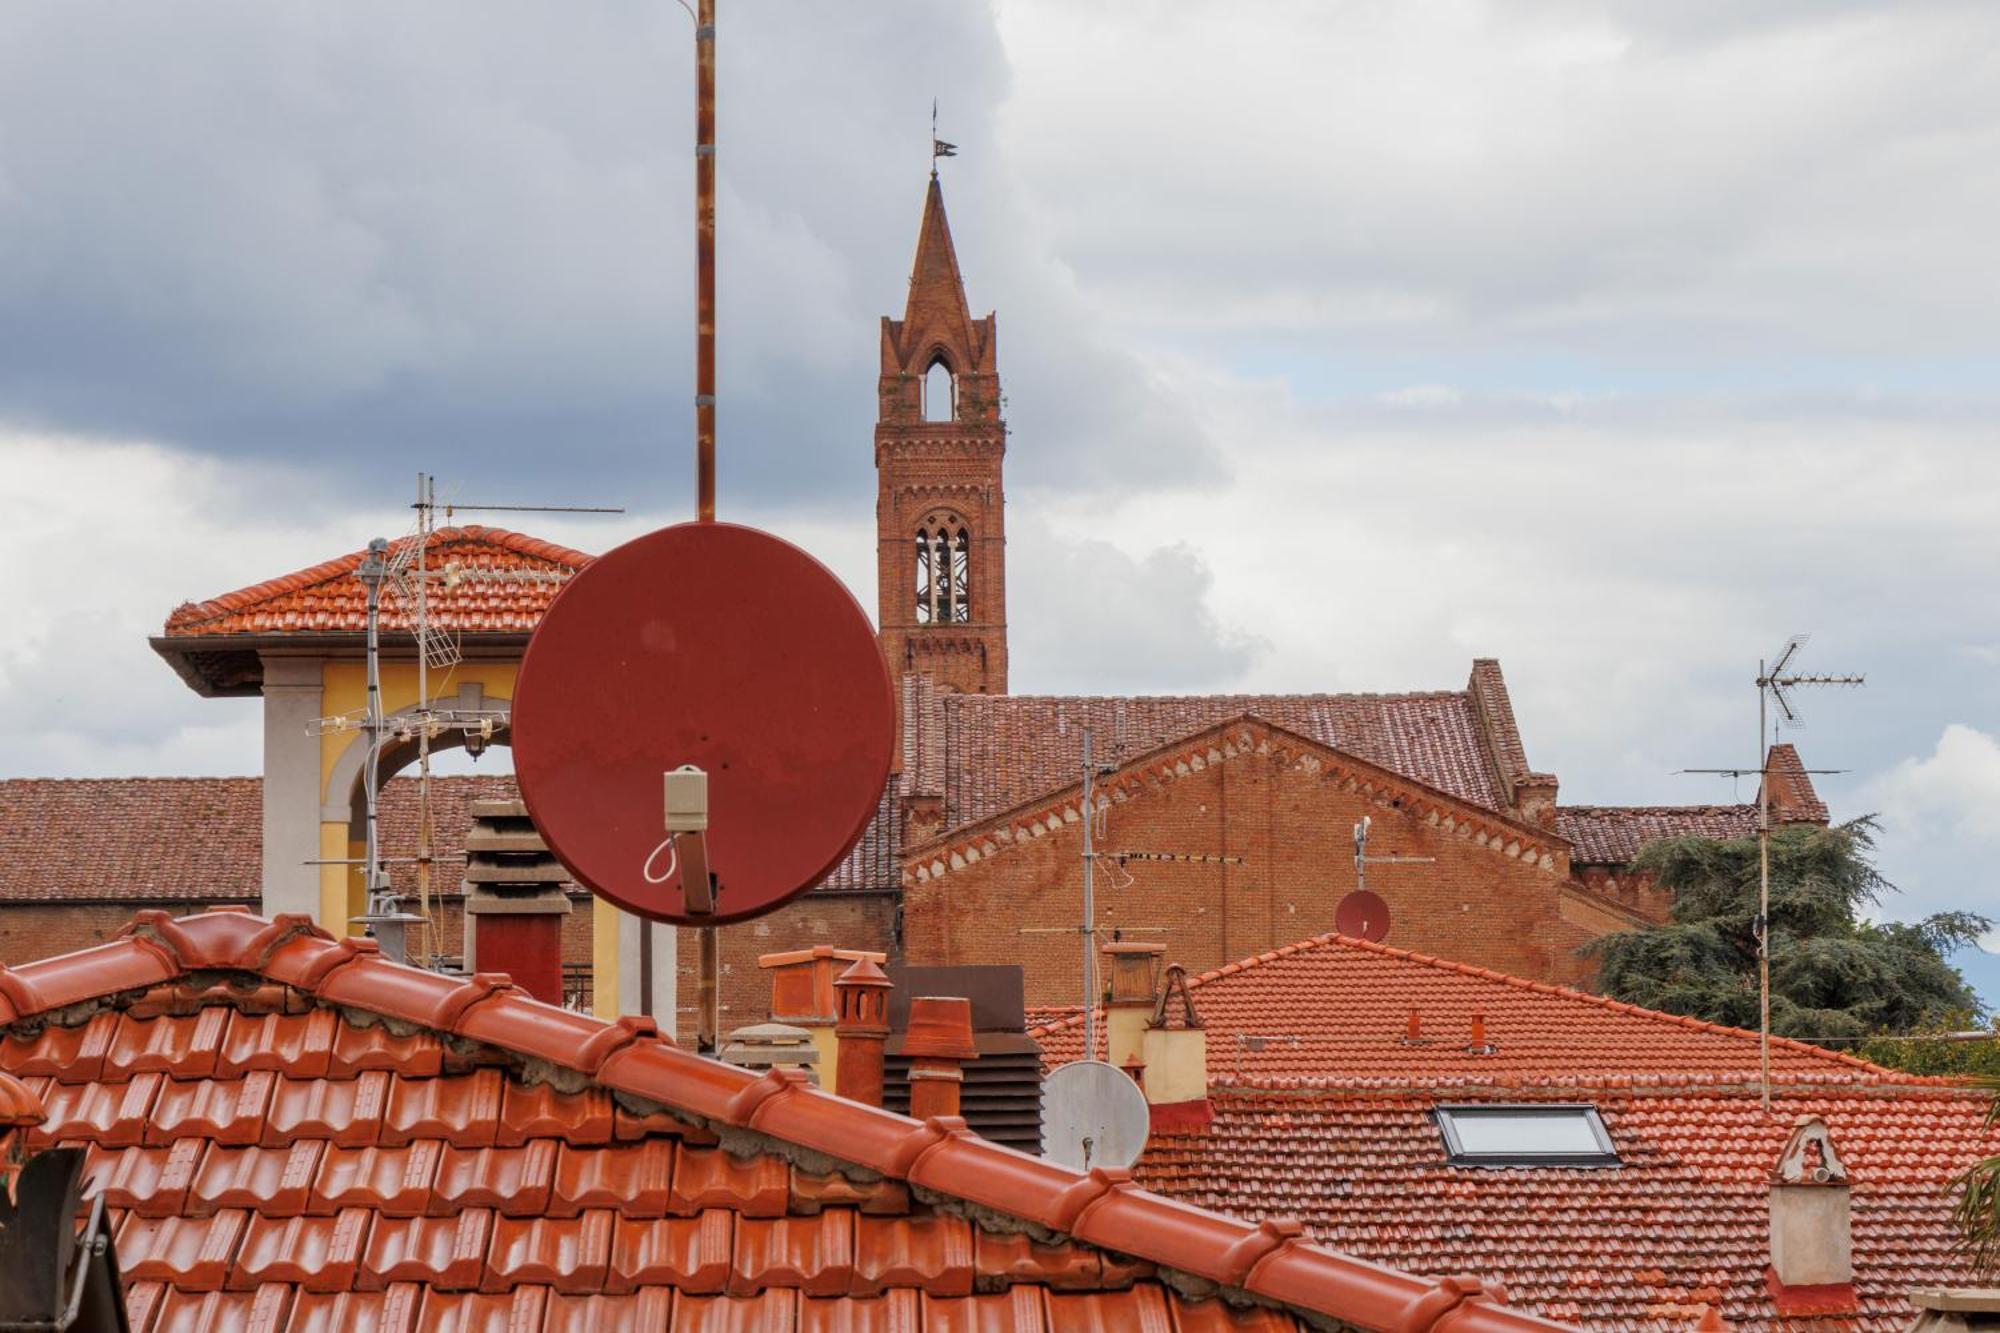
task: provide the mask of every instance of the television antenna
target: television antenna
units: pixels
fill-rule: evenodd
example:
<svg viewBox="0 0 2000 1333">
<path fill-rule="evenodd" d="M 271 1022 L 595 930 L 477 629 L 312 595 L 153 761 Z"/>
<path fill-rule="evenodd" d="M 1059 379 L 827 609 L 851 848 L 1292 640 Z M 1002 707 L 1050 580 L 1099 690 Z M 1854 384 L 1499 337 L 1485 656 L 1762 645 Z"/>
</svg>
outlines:
<svg viewBox="0 0 2000 1333">
<path fill-rule="evenodd" d="M 1099 852 L 1095 845 L 1097 816 L 1094 779 L 1115 771 L 1114 765 L 1100 765 L 1095 761 L 1093 728 L 1080 727 L 1082 776 L 1081 803 L 1083 809 L 1082 884 L 1082 919 L 1078 926 L 1021 928 L 1019 934 L 1079 934 L 1082 947 L 1082 990 L 1086 1062 L 1097 1059 L 1097 990 L 1096 959 L 1098 927 L 1095 899 L 1095 866 L 1101 860 L 1114 862 L 1121 866 L 1131 861 L 1242 866 L 1247 861 L 1241 856 L 1137 850 Z M 1165 933 L 1172 928 L 1121 925 L 1114 931 L 1128 929 L 1143 933 Z"/>
<path fill-rule="evenodd" d="M 1385 900 L 1366 887 L 1367 867 L 1373 865 L 1435 863 L 1436 857 L 1395 855 L 1370 856 L 1367 849 L 1373 817 L 1365 815 L 1353 828 L 1355 856 L 1356 887 L 1336 904 L 1335 927 L 1339 933 L 1380 943 L 1388 936 L 1392 915 Z"/>
<path fill-rule="evenodd" d="M 408 955 L 405 932 L 414 925 L 428 932 L 432 926 L 431 887 L 435 831 L 430 789 L 432 740 L 453 732 L 474 758 L 510 722 L 507 708 L 434 708 L 428 673 L 454 667 L 464 658 L 458 633 L 437 625 L 432 614 L 433 588 L 451 589 L 465 584 L 562 585 L 573 571 L 487 568 L 450 562 L 435 570 L 428 565 L 440 507 L 448 520 L 457 512 L 623 513 L 622 508 L 594 506 L 438 504 L 433 475 L 418 473 L 413 527 L 399 542 L 374 538 L 355 573 L 366 589 L 367 700 L 358 718 L 352 713 L 320 718 L 307 725 L 309 734 L 322 735 L 358 728 L 364 733 L 365 844 L 361 862 L 368 906 L 353 923 L 370 927 L 388 955 L 402 962 Z M 413 741 L 418 749 L 418 845 L 413 858 L 384 858 L 379 834 L 380 760 L 386 746 Z M 389 724 L 382 711 L 380 680 L 380 619 L 385 592 L 415 640 L 416 706 Z M 417 912 L 405 912 L 384 865 L 413 861 L 417 872 Z M 418 955 L 434 967 L 440 960 L 433 932 Z"/>
<path fill-rule="evenodd" d="M 1790 637 L 1773 659 L 1759 661 L 1755 683 L 1758 693 L 1758 751 L 1762 762 L 1758 769 L 1705 768 L 1688 769 L 1681 772 L 1739 777 L 1756 772 L 1760 777 L 1758 800 L 1759 901 L 1752 928 L 1757 947 L 1760 1015 L 1759 1040 L 1760 1081 L 1762 1110 L 1771 1110 L 1769 910 L 1769 864 L 1771 777 L 1770 757 L 1779 726 L 1804 727 L 1803 718 L 1790 694 L 1800 688 L 1833 686 L 1858 687 L 1865 684 L 1865 674 L 1800 673 L 1795 664 L 1811 636 L 1799 633 Z M 1806 769 L 1807 773 L 1838 773 L 1846 770 Z M 1769 714 L 1774 707 L 1779 716 L 1774 721 Z"/>
</svg>

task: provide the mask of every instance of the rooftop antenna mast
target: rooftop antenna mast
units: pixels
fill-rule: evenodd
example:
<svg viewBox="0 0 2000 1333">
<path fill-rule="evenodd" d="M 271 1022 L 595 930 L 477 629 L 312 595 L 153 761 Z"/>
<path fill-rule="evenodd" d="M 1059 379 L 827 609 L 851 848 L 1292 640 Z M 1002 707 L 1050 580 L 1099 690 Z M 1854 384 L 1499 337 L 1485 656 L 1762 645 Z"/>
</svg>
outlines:
<svg viewBox="0 0 2000 1333">
<path fill-rule="evenodd" d="M 1354 827 L 1356 892 L 1366 892 L 1366 867 L 1370 864 L 1434 863 L 1437 858 L 1399 855 L 1371 856 L 1367 853 L 1368 840 L 1372 826 L 1372 816 L 1365 816 Z"/>
<path fill-rule="evenodd" d="M 1097 1060 L 1097 1000 L 1099 991 L 1096 964 L 1097 915 L 1095 897 L 1095 867 L 1098 860 L 1114 861 L 1121 866 L 1130 861 L 1233 865 L 1245 864 L 1243 857 L 1226 855 L 1127 850 L 1103 852 L 1096 849 L 1097 801 L 1095 791 L 1095 778 L 1114 771 L 1115 765 L 1099 765 L 1095 760 L 1093 728 L 1083 726 L 1081 730 L 1082 882 L 1082 921 L 1075 927 L 1033 927 L 1021 929 L 1022 934 L 1078 933 L 1081 939 L 1084 1035 L 1084 1060 Z M 1142 933 L 1164 933 L 1167 927 L 1130 925 L 1116 928 L 1115 935 L 1127 930 Z"/>
<path fill-rule="evenodd" d="M 716 289 L 715 270 L 716 220 L 716 0 L 697 0 L 695 39 L 696 50 L 695 183 L 697 273 L 695 414 L 697 519 L 705 524 L 715 521 L 716 375 Z M 698 1046 L 710 1054 L 720 1051 L 719 944 L 717 926 L 703 925 L 698 931 Z M 649 998 L 653 929 L 649 922 L 641 928 L 641 961 Z"/>
<path fill-rule="evenodd" d="M 1755 683 L 1758 693 L 1758 753 L 1761 765 L 1755 769 L 1690 769 L 1683 772 L 1741 776 L 1756 772 L 1760 778 L 1757 827 L 1759 858 L 1759 901 L 1752 927 L 1757 946 L 1760 1014 L 1759 1043 L 1761 1101 L 1764 1112 L 1771 1111 L 1769 908 L 1769 857 L 1772 772 L 1770 758 L 1779 724 L 1799 728 L 1805 723 L 1789 692 L 1802 687 L 1836 686 L 1857 687 L 1865 684 L 1865 674 L 1802 673 L 1796 669 L 1797 659 L 1811 636 L 1797 633 L 1789 638 L 1773 659 L 1759 661 Z M 1807 773 L 1830 773 L 1844 771 L 1817 769 Z M 1774 707 L 1779 716 L 1775 721 L 1769 714 Z"/>
</svg>

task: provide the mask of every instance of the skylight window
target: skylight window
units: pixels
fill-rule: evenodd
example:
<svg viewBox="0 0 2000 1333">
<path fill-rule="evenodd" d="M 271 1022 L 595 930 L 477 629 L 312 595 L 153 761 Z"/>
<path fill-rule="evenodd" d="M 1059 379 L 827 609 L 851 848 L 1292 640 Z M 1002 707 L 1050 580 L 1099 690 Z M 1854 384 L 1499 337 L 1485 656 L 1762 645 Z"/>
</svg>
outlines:
<svg viewBox="0 0 2000 1333">
<path fill-rule="evenodd" d="M 1602 1167 L 1621 1165 L 1598 1111 L 1593 1106 L 1576 1104 L 1480 1105 L 1439 1105 L 1434 1111 L 1452 1165 L 1488 1167 L 1525 1166 Z"/>
</svg>

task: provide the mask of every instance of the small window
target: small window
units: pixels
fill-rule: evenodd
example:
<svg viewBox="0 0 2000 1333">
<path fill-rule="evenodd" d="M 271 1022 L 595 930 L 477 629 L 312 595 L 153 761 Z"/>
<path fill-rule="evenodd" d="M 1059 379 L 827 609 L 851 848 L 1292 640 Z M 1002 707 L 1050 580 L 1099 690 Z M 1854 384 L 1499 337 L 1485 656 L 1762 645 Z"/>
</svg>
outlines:
<svg viewBox="0 0 2000 1333">
<path fill-rule="evenodd" d="M 1434 1112 L 1452 1165 L 1496 1167 L 1515 1166 L 1607 1167 L 1621 1165 L 1598 1111 L 1590 1105 L 1560 1104 L 1502 1105 L 1500 1104 L 1437 1106 Z"/>
</svg>

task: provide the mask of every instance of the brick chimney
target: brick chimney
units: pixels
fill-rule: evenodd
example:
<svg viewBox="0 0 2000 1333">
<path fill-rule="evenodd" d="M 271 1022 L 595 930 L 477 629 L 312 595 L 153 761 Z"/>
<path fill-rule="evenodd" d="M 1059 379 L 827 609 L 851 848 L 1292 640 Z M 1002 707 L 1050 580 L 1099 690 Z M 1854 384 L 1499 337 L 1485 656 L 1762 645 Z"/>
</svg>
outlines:
<svg viewBox="0 0 2000 1333">
<path fill-rule="evenodd" d="M 1771 1177 L 1769 1286 L 1780 1308 L 1796 1314 L 1829 1314 L 1854 1309 L 1851 1219 L 1848 1176 L 1823 1120 L 1815 1116 L 1800 1116 Z"/>
<path fill-rule="evenodd" d="M 472 825 L 466 835 L 464 955 L 468 972 L 503 972 L 535 998 L 556 1006 L 563 1002 L 562 921 L 572 910 L 563 886 L 569 875 L 547 847 L 519 799 L 471 802 Z"/>
<path fill-rule="evenodd" d="M 817 1064 L 823 1079 L 838 1067 L 836 977 L 848 966 L 865 958 L 880 966 L 886 954 L 820 945 L 807 949 L 765 954 L 758 958 L 759 967 L 770 972 L 772 989 L 769 1021 L 807 1030 L 818 1055 Z"/>
<path fill-rule="evenodd" d="M 913 997 L 902 1053 L 909 1058 L 910 1114 L 917 1119 L 959 1115 L 964 1062 L 978 1058 L 973 1034 L 971 1000 L 963 997 Z"/>
<path fill-rule="evenodd" d="M 1158 962 L 1166 948 L 1163 944 L 1115 942 L 1103 947 L 1109 994 L 1106 1010 L 1106 1060 L 1121 1069 L 1135 1057 L 1144 1062 L 1143 1048 L 1148 1024 L 1155 1006 Z"/>
<path fill-rule="evenodd" d="M 839 1096 L 878 1107 L 883 1104 L 884 1060 L 888 1034 L 887 1003 L 891 982 L 872 958 L 865 957 L 852 964 L 834 982 L 838 1015 L 835 1090 Z"/>
<path fill-rule="evenodd" d="M 1184 968 L 1177 964 L 1168 966 L 1143 1036 L 1140 1058 L 1144 1068 L 1143 1089 L 1151 1109 L 1153 1132 L 1189 1132 L 1206 1127 L 1214 1117 L 1207 1095 L 1206 1034 L 1192 1000 Z"/>
</svg>

